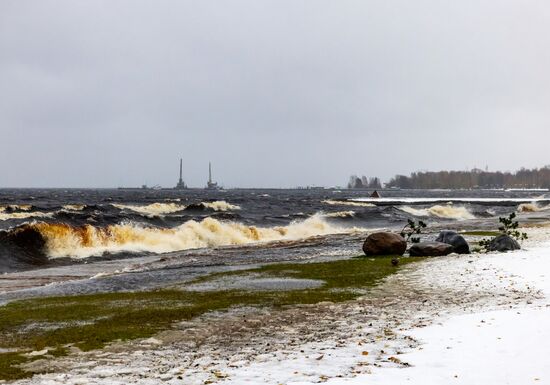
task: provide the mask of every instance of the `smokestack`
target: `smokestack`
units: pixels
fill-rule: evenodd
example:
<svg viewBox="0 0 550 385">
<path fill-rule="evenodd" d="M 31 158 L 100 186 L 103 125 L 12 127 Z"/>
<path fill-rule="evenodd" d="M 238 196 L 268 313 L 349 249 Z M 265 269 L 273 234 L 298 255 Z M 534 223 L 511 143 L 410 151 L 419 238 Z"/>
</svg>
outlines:
<svg viewBox="0 0 550 385">
<path fill-rule="evenodd" d="M 212 183 L 212 179 L 211 166 L 211 162 L 209 162 L 209 183 Z"/>
<path fill-rule="evenodd" d="M 180 158 L 180 162 L 179 177 L 179 181 L 176 186 L 175 189 L 180 189 L 178 190 L 185 189 L 187 188 L 183 180 L 183 175 L 182 170 L 183 166 L 183 162 L 182 158 Z"/>
</svg>

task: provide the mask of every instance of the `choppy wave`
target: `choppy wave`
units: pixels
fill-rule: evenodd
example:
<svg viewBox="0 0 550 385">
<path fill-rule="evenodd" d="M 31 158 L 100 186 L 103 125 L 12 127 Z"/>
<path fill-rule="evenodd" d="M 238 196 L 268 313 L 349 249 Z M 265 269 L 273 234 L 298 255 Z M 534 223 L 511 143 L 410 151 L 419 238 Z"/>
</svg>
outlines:
<svg viewBox="0 0 550 385">
<path fill-rule="evenodd" d="M 355 212 L 350 210 L 348 211 L 344 211 L 328 213 L 324 214 L 325 217 L 334 218 L 350 218 L 355 216 Z"/>
<path fill-rule="evenodd" d="M 225 201 L 215 201 L 211 202 L 201 202 L 197 204 L 191 204 L 187 206 L 175 203 L 158 203 L 158 202 L 146 205 L 116 204 L 111 205 L 121 210 L 130 210 L 149 217 L 166 215 L 182 211 L 187 209 L 190 210 L 200 210 L 209 209 L 215 211 L 223 211 L 240 210 L 239 206 L 231 204 Z"/>
<path fill-rule="evenodd" d="M 375 207 L 377 206 L 371 203 L 362 202 L 350 201 L 330 200 L 324 200 L 321 202 L 326 204 L 333 205 L 346 206 L 361 207 Z"/>
<path fill-rule="evenodd" d="M 535 212 L 545 211 L 550 209 L 550 205 L 542 206 L 536 203 L 525 203 L 519 205 L 517 211 L 520 212 L 524 213 Z"/>
<path fill-rule="evenodd" d="M 5 221 L 14 219 L 18 219 L 39 218 L 52 217 L 54 213 L 38 212 L 10 212 L 0 211 L 0 221 Z"/>
<path fill-rule="evenodd" d="M 66 205 L 62 206 L 63 210 L 70 211 L 83 211 L 86 207 L 86 205 L 76 204 L 68 204 Z"/>
<path fill-rule="evenodd" d="M 467 208 L 459 206 L 451 206 L 435 205 L 428 208 L 415 208 L 408 206 L 400 206 L 399 209 L 412 215 L 420 217 L 433 217 L 449 219 L 465 220 L 470 219 L 475 219 L 475 216 L 469 212 Z"/>
<path fill-rule="evenodd" d="M 214 201 L 212 202 L 202 202 L 202 204 L 206 207 L 216 211 L 223 211 L 240 210 L 240 206 L 234 205 L 229 203 L 225 201 Z"/>
<path fill-rule="evenodd" d="M 15 204 L 17 205 L 12 205 L 0 206 L 0 212 L 4 212 L 9 211 L 9 212 L 18 211 L 28 211 L 32 210 L 32 205 L 24 204 Z"/>
<path fill-rule="evenodd" d="M 130 210 L 146 216 L 158 216 L 178 212 L 183 210 L 187 207 L 185 206 L 174 203 L 153 203 L 148 205 L 139 205 L 117 204 L 111 204 L 115 207 L 121 210 Z"/>
<path fill-rule="evenodd" d="M 348 232 L 353 230 L 334 226 L 325 221 L 322 215 L 315 215 L 305 220 L 294 222 L 286 226 L 274 227 L 261 227 L 249 226 L 235 222 L 222 222 L 212 218 L 206 218 L 201 221 L 190 220 L 175 228 L 165 229 L 146 227 L 132 223 L 112 225 L 102 228 L 89 225 L 77 227 L 66 224 L 37 222 L 23 225 L 11 230 L 16 237 L 18 233 L 22 236 L 29 237 L 29 233 L 40 236 L 44 244 L 42 252 L 51 258 L 69 257 L 82 258 L 101 255 L 105 253 L 134 252 L 145 252 L 162 253 L 189 249 L 288 240 L 295 240 L 308 238 L 313 236 Z"/>
</svg>

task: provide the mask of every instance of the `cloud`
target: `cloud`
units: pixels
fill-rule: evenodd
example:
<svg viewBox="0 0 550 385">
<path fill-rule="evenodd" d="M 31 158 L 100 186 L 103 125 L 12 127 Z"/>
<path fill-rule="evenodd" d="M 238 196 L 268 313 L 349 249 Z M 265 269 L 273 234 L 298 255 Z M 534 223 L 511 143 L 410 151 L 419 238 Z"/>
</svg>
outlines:
<svg viewBox="0 0 550 385">
<path fill-rule="evenodd" d="M 174 185 L 177 179 L 177 159 L 183 156 L 186 182 L 195 186 L 204 185 L 208 160 L 213 160 L 216 178 L 227 186 L 279 186 L 344 184 L 350 172 L 386 178 L 418 169 L 485 167 L 508 169 L 524 166 L 540 166 L 547 163 L 543 138 L 548 135 L 550 91 L 549 5 L 542 1 L 517 2 L 504 0 L 496 8 L 493 1 L 304 1 L 103 1 L 85 2 L 47 1 L 4 1 L 0 6 L 0 162 L 13 165 L 3 176 L 2 184 L 9 186 L 105 186 L 151 184 Z"/>
</svg>

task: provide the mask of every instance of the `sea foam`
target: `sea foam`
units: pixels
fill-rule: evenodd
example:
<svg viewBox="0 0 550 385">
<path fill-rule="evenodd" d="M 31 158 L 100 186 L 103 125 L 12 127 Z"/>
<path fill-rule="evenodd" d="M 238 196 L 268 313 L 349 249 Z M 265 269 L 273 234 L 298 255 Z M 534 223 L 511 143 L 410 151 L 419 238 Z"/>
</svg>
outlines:
<svg viewBox="0 0 550 385">
<path fill-rule="evenodd" d="M 113 225 L 103 228 L 88 225 L 77 227 L 59 223 L 54 224 L 41 222 L 25 225 L 40 233 L 45 242 L 45 252 L 49 258 L 67 257 L 82 258 L 100 255 L 104 253 L 133 252 L 146 252 L 161 253 L 198 248 L 259 243 L 274 241 L 295 240 L 321 235 L 349 232 L 354 230 L 335 226 L 327 222 L 322 215 L 318 214 L 305 220 L 293 222 L 286 226 L 270 227 L 255 227 L 236 222 L 224 222 L 211 218 L 206 218 L 201 221 L 190 220 L 177 227 L 170 229 L 153 228 L 131 223 Z"/>
<path fill-rule="evenodd" d="M 464 220 L 471 219 L 475 219 L 475 216 L 467 210 L 467 208 L 459 206 L 457 207 L 449 205 L 445 206 L 441 205 L 435 205 L 428 208 L 415 208 L 408 206 L 400 206 L 399 209 L 405 212 L 415 216 L 422 217 L 432 217 L 450 219 Z"/>
</svg>

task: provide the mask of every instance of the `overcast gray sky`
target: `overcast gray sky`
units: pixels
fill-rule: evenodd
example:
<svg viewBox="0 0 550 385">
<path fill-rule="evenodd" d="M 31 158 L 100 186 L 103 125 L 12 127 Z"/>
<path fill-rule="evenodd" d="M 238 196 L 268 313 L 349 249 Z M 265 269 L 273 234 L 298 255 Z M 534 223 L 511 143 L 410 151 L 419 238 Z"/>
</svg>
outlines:
<svg viewBox="0 0 550 385">
<path fill-rule="evenodd" d="M 550 164 L 550 3 L 546 0 L 451 0 L 408 0 L 350 1 L 342 0 L 156 1 L 122 0 L 93 1 L 1 0 L 0 11 L 0 186 L 49 186 L 100 187 L 147 184 L 175 185 L 180 155 L 184 160 L 184 180 L 195 187 L 205 185 L 209 160 L 213 161 L 215 178 L 226 186 L 249 186 L 344 185 L 351 173 L 388 178 L 394 174 L 419 170 L 461 169 L 479 167 L 504 170 Z"/>
</svg>

